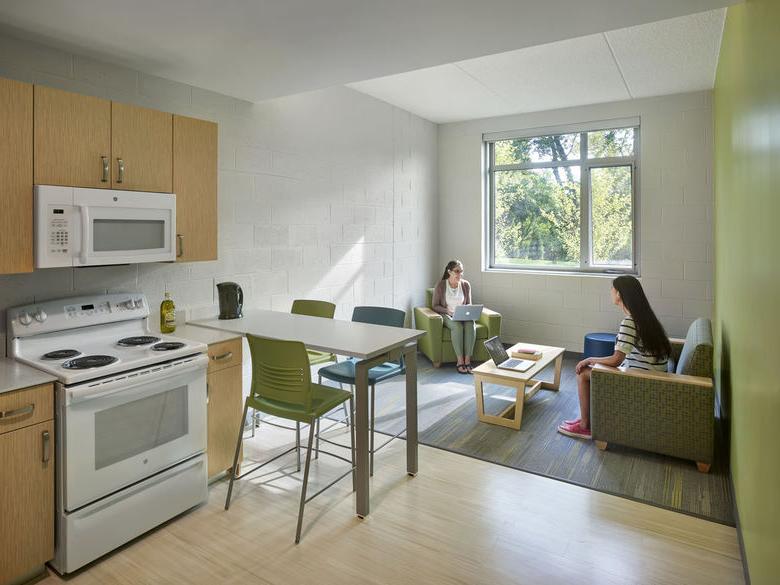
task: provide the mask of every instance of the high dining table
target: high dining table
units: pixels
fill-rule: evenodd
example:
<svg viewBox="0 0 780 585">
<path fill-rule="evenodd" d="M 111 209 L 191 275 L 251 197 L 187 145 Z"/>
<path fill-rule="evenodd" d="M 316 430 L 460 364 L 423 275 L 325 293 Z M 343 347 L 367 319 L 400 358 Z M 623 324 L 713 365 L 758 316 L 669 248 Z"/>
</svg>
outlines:
<svg viewBox="0 0 780 585">
<path fill-rule="evenodd" d="M 413 477 L 418 470 L 417 387 L 417 339 L 425 335 L 424 331 L 286 313 L 277 311 L 255 309 L 246 311 L 242 318 L 227 320 L 214 318 L 189 321 L 189 325 L 279 340 L 295 340 L 303 342 L 308 348 L 358 358 L 355 368 L 356 382 L 356 411 L 355 420 L 356 442 L 356 514 L 363 519 L 369 514 L 369 435 L 368 372 L 371 367 L 384 362 L 404 358 L 406 373 L 406 439 L 407 473 Z"/>
</svg>

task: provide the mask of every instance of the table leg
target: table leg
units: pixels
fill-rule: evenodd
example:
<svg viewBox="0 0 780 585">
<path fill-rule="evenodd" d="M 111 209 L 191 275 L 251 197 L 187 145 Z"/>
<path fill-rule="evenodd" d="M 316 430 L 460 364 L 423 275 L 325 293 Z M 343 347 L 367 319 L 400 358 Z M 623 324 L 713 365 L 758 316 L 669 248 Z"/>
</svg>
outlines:
<svg viewBox="0 0 780 585">
<path fill-rule="evenodd" d="M 367 361 L 359 361 L 355 366 L 356 400 L 355 427 L 356 469 L 356 513 L 359 517 L 363 518 L 369 514 L 369 444 L 368 421 L 368 371 L 370 366 Z"/>
<path fill-rule="evenodd" d="M 418 414 L 417 399 L 417 351 L 416 344 L 404 351 L 406 374 L 406 438 L 407 460 L 407 473 L 413 477 L 418 471 L 418 429 L 417 418 Z"/>
<path fill-rule="evenodd" d="M 541 387 L 545 389 L 558 391 L 560 386 L 560 382 L 562 366 L 563 354 L 561 354 L 555 359 L 554 382 L 542 382 Z"/>
</svg>

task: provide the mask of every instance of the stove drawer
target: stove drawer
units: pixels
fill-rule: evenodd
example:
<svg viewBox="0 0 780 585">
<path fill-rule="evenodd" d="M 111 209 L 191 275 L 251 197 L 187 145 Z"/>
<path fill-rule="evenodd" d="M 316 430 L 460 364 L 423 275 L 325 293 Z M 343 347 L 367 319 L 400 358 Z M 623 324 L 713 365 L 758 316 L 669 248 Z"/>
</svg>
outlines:
<svg viewBox="0 0 780 585">
<path fill-rule="evenodd" d="M 234 339 L 209 345 L 208 350 L 209 363 L 208 368 L 209 373 L 217 371 L 229 367 L 242 364 L 242 338 Z"/>
<path fill-rule="evenodd" d="M 39 423 L 53 418 L 53 406 L 54 396 L 52 383 L 0 394 L 0 434 Z"/>
</svg>

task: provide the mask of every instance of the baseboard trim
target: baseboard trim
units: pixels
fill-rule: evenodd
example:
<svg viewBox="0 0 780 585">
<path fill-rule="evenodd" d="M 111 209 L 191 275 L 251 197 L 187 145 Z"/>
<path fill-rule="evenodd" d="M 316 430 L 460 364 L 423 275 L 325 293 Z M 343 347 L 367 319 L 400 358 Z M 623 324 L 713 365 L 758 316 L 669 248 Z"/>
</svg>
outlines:
<svg viewBox="0 0 780 585">
<path fill-rule="evenodd" d="M 743 537 L 740 518 L 737 503 L 735 488 L 733 481 L 733 476 L 729 472 L 729 480 L 731 491 L 734 497 L 733 508 L 735 523 L 743 569 L 743 573 L 746 585 L 750 585 L 751 583 L 747 559 Z"/>
</svg>

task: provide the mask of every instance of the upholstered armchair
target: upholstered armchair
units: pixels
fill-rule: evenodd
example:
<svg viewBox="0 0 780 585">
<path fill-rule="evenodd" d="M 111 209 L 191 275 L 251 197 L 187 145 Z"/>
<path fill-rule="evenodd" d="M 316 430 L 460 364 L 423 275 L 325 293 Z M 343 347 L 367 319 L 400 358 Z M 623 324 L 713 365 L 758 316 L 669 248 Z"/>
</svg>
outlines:
<svg viewBox="0 0 780 585">
<path fill-rule="evenodd" d="M 669 373 L 637 370 L 624 370 L 598 365 L 594 366 L 591 375 L 591 428 L 592 436 L 598 448 L 605 449 L 609 443 L 613 443 L 695 461 L 700 472 L 708 472 L 713 459 L 714 432 L 713 345 L 711 325 L 708 319 L 700 318 L 690 326 L 685 340 L 673 339 Z"/>
<path fill-rule="evenodd" d="M 457 358 L 452 345 L 450 330 L 443 326 L 443 317 L 432 309 L 433 288 L 428 288 L 426 292 L 426 306 L 414 308 L 415 324 L 417 329 L 424 330 L 428 333 L 418 341 L 418 346 L 423 353 L 437 368 L 443 363 L 457 362 Z M 485 361 L 490 359 L 483 343 L 488 338 L 500 335 L 501 325 L 501 314 L 484 307 L 481 317 L 476 324 L 476 340 L 473 358 L 476 361 Z"/>
</svg>

